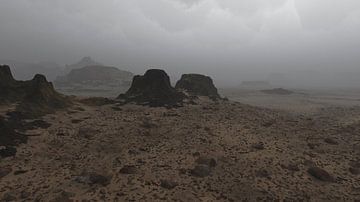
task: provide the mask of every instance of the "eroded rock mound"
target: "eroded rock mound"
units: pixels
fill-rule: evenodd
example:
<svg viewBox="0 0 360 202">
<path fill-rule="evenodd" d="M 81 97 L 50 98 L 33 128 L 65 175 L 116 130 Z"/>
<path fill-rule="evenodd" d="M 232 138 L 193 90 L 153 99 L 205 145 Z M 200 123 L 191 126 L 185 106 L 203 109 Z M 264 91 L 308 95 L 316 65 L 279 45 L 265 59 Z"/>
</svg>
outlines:
<svg viewBox="0 0 360 202">
<path fill-rule="evenodd" d="M 118 99 L 123 99 L 127 102 L 135 102 L 138 104 L 149 105 L 153 107 L 166 106 L 176 106 L 181 103 L 185 96 L 183 93 L 179 92 L 171 86 L 170 79 L 166 72 L 164 70 L 156 69 L 150 69 L 142 76 L 138 75 L 133 78 L 132 84 L 130 88 L 126 93 L 119 96 Z"/>
<path fill-rule="evenodd" d="M 18 81 L 13 79 L 9 66 L 0 66 L 0 103 L 4 104 L 9 103 L 18 103 L 17 110 L 21 112 L 29 118 L 31 118 L 53 112 L 54 110 L 68 106 L 70 102 L 66 97 L 56 92 L 51 82 L 48 82 L 45 77 L 45 76 L 38 74 L 31 80 L 27 81 Z"/>
<path fill-rule="evenodd" d="M 202 96 L 207 96 L 211 98 L 216 99 L 220 98 L 220 96 L 217 89 L 214 84 L 212 79 L 210 77 L 198 74 L 183 74 L 181 78 L 176 84 L 175 88 L 179 90 L 184 90 L 193 95 Z"/>
</svg>

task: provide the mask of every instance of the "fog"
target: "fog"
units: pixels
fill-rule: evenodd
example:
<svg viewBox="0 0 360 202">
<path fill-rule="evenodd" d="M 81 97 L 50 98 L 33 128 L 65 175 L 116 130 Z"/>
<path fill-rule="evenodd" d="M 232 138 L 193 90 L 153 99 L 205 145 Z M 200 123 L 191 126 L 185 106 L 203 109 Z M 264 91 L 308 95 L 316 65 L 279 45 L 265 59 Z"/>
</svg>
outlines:
<svg viewBox="0 0 360 202">
<path fill-rule="evenodd" d="M 356 0 L 188 0 L 75 0 L 2 0 L 0 8 L 0 59 L 35 63 L 43 61 L 52 61 L 62 65 L 74 63 L 84 56 L 92 56 L 95 60 L 108 65 L 112 65 L 139 74 L 150 68 L 163 68 L 174 78 L 179 78 L 182 73 L 196 72 L 212 76 L 219 86 L 236 86 L 245 80 L 274 80 L 280 84 L 295 87 L 317 86 L 322 87 L 349 87 L 360 86 L 360 1 Z"/>
</svg>

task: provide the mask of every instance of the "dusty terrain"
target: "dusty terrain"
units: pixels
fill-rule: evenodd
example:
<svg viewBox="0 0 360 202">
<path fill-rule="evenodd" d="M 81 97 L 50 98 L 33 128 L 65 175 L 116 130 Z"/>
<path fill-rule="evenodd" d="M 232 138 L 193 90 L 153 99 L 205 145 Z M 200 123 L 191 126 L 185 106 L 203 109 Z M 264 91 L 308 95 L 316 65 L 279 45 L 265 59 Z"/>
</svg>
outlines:
<svg viewBox="0 0 360 202">
<path fill-rule="evenodd" d="M 116 104 L 100 106 L 88 106 L 77 102 L 72 108 L 42 117 L 51 127 L 26 131 L 28 143 L 19 146 L 16 156 L 0 159 L 0 198 L 4 201 L 137 201 L 332 201 L 360 201 L 360 108 L 355 106 L 331 107 L 310 115 L 289 112 L 285 110 L 278 110 L 255 107 L 231 101 L 212 101 L 202 98 L 194 104 L 172 109 L 154 108 L 129 104 L 123 106 Z"/>
</svg>

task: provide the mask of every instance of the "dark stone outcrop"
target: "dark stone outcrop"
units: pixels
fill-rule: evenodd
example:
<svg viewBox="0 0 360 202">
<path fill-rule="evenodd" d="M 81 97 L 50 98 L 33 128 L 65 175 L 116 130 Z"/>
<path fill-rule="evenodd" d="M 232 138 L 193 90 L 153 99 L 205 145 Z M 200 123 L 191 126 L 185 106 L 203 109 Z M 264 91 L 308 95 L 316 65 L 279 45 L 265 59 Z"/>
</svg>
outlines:
<svg viewBox="0 0 360 202">
<path fill-rule="evenodd" d="M 179 90 L 184 90 L 191 94 L 191 95 L 202 96 L 207 96 L 211 98 L 216 99 L 220 98 L 220 96 L 217 89 L 214 84 L 212 79 L 210 77 L 198 74 L 183 74 L 181 78 L 176 84 L 175 88 Z"/>
<path fill-rule="evenodd" d="M 27 138 L 26 136 L 15 131 L 12 125 L 7 121 L 2 118 L 4 117 L 0 117 L 0 157 L 7 157 L 12 156 L 16 154 L 16 150 L 15 146 L 16 146 L 22 143 L 26 143 L 27 142 Z"/>
<path fill-rule="evenodd" d="M 168 106 L 170 107 L 179 105 L 185 97 L 184 93 L 179 92 L 171 86 L 170 79 L 166 72 L 164 70 L 156 69 L 150 69 L 142 76 L 138 75 L 133 78 L 132 84 L 130 88 L 126 93 L 119 96 L 118 99 L 123 99 L 127 102 L 134 102 L 138 104 L 148 105 L 153 107 Z"/>
<path fill-rule="evenodd" d="M 14 79 L 11 73 L 9 66 L 0 66 L 0 103 L 4 104 L 9 103 L 18 103 L 17 110 L 23 113 L 28 118 L 32 118 L 40 116 L 49 113 L 53 112 L 54 110 L 68 106 L 70 103 L 69 99 L 55 91 L 52 83 L 46 80 L 45 76 L 38 74 L 31 80 L 27 81 L 18 81 Z"/>
</svg>

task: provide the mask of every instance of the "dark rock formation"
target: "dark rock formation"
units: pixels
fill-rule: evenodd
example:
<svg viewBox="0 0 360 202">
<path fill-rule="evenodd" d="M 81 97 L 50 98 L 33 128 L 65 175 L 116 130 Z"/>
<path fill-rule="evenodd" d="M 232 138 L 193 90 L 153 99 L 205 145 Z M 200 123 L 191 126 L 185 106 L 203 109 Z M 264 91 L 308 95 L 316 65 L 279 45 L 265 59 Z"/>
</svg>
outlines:
<svg viewBox="0 0 360 202">
<path fill-rule="evenodd" d="M 213 83 L 212 79 L 210 77 L 198 74 L 183 74 L 181 78 L 176 84 L 175 88 L 179 90 L 184 90 L 193 95 L 202 96 L 207 96 L 211 98 L 216 98 L 214 99 L 220 98 L 217 89 Z"/>
<path fill-rule="evenodd" d="M 0 157 L 7 157 L 12 156 L 16 154 L 16 150 L 15 146 L 16 146 L 22 143 L 26 143 L 27 142 L 27 138 L 26 136 L 15 131 L 12 125 L 7 121 L 0 117 Z"/>
<path fill-rule="evenodd" d="M 47 113 L 50 113 L 57 109 L 66 107 L 71 103 L 67 98 L 55 91 L 52 83 L 46 80 L 45 76 L 37 74 L 32 80 L 26 81 L 16 81 L 12 76 L 9 66 L 0 66 L 0 103 L 4 104 L 9 103 L 18 103 L 17 110 L 25 114 L 31 118 L 43 115 Z"/>
<path fill-rule="evenodd" d="M 267 94 L 282 95 L 289 95 L 295 93 L 292 91 L 281 88 L 274 88 L 276 89 L 264 90 L 260 91 Z"/>
<path fill-rule="evenodd" d="M 181 103 L 185 95 L 177 91 L 171 86 L 169 77 L 164 70 L 156 69 L 150 69 L 142 76 L 138 75 L 133 78 L 132 84 L 130 88 L 126 93 L 119 96 L 118 99 L 123 99 L 127 102 L 135 102 L 138 104 L 148 105 L 153 107 L 168 106 L 176 106 Z"/>
</svg>

